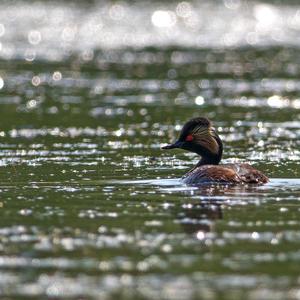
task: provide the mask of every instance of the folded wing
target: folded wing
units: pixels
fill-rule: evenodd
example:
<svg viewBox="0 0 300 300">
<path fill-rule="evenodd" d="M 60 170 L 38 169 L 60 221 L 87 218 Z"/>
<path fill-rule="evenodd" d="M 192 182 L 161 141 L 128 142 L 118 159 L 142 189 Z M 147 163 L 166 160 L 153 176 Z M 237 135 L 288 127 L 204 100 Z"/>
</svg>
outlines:
<svg viewBox="0 0 300 300">
<path fill-rule="evenodd" d="M 262 184 L 268 182 L 268 178 L 261 172 L 257 170 L 248 164 L 226 164 L 224 165 L 205 165 L 197 167 L 188 172 L 182 179 L 185 184 L 194 185 L 192 184 L 214 183 L 212 182 L 221 183 L 230 183 L 234 184 L 239 183 L 249 183 Z"/>
</svg>

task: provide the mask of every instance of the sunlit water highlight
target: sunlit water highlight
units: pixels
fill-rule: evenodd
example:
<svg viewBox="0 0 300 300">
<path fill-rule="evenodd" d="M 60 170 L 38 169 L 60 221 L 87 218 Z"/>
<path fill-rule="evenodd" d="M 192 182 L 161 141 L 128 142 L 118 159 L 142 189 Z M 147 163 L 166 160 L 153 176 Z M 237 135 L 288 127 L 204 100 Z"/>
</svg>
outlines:
<svg viewBox="0 0 300 300">
<path fill-rule="evenodd" d="M 9 299 L 40 298 L 67 299 L 299 299 L 300 223 L 300 159 L 299 40 L 299 3 L 285 0 L 284 5 L 267 2 L 223 1 L 206 2 L 138 2 L 76 1 L 44 2 L 2 1 L 0 5 L 0 270 L 0 297 Z M 210 117 L 224 142 L 224 163 L 247 162 L 266 173 L 272 180 L 265 186 L 240 186 L 212 185 L 189 187 L 182 184 L 179 179 L 198 161 L 195 155 L 181 151 L 165 152 L 159 148 L 176 138 L 182 125 L 187 119 L 198 115 Z"/>
<path fill-rule="evenodd" d="M 203 48 L 219 47 L 284 45 L 299 46 L 300 26 L 300 7 L 298 3 L 291 5 L 285 2 L 281 6 L 257 1 L 229 0 L 219 1 L 201 2 L 197 1 L 167 2 L 162 3 L 128 2 L 90 1 L 71 4 L 67 1 L 54 2 L 50 1 L 39 2 L 35 1 L 28 3 L 21 1 L 3 1 L 0 7 L 0 35 L 1 41 L 0 56 L 6 59 L 15 58 L 21 58 L 31 62 L 38 58 L 42 58 L 55 61 L 64 59 L 76 50 L 82 52 L 82 60 L 89 61 L 93 59 L 95 50 L 99 48 L 112 49 L 127 47 L 142 48 L 151 46 L 160 47 L 169 46 Z M 127 61 L 132 61 L 134 57 L 127 55 Z"/>
<path fill-rule="evenodd" d="M 1 247 L 0 267 L 2 271 L 0 283 L 3 295 L 36 297 L 45 296 L 63 298 L 67 297 L 74 298 L 82 296 L 100 299 L 117 295 L 121 297 L 164 298 L 176 299 L 191 298 L 206 295 L 204 299 L 218 296 L 218 288 L 229 295 L 240 293 L 257 299 L 266 294 L 271 295 L 285 292 L 292 296 L 296 293 L 296 283 L 283 266 L 290 263 L 298 263 L 300 258 L 298 247 L 300 241 L 297 203 L 299 199 L 299 179 L 272 179 L 268 185 L 258 187 L 222 186 L 188 187 L 180 186 L 178 178 L 134 181 L 101 181 L 75 182 L 70 185 L 59 182 L 40 182 L 24 183 L 20 191 L 31 194 L 31 200 L 19 195 L 17 204 L 2 200 L 2 210 L 8 209 L 1 222 L 11 217 L 11 204 L 17 211 L 19 222 L 23 219 L 24 224 L 4 226 L 0 229 Z M 3 200 L 20 188 L 20 183 L 0 185 Z M 278 266 L 273 268 L 272 274 L 256 275 L 257 271 L 266 273 L 265 264 Z M 68 222 L 69 218 L 80 220 L 80 226 Z M 52 224 L 53 219 L 65 223 L 64 227 Z M 52 194 L 56 195 L 50 203 L 43 198 Z M 234 250 L 228 255 L 221 254 L 232 246 Z M 112 196 L 108 204 L 103 203 L 105 197 Z M 128 192 L 132 189 L 131 198 L 123 198 Z M 60 257 L 51 257 L 51 253 L 60 253 Z M 27 201 L 33 202 L 30 206 L 24 206 Z M 263 216 L 253 218 L 253 213 Z M 218 274 L 220 267 L 225 274 Z M 280 269 L 279 278 L 274 276 Z M 128 225 L 127 218 L 133 219 Z M 245 274 L 234 275 L 237 271 Z"/>
</svg>

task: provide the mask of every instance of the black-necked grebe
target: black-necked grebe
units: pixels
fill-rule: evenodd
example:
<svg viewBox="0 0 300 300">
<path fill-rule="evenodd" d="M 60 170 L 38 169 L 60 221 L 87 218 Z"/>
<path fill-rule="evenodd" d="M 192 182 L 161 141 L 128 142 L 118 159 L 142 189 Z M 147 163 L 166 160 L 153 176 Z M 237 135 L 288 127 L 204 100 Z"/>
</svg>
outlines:
<svg viewBox="0 0 300 300">
<path fill-rule="evenodd" d="M 193 169 L 183 176 L 182 181 L 188 185 L 193 185 L 216 182 L 223 183 L 230 183 L 237 184 L 246 183 L 263 184 L 269 181 L 265 175 L 248 164 L 223 164 L 219 165 L 222 156 L 223 148 L 222 142 L 216 131 L 212 126 L 211 122 L 206 118 L 194 118 L 187 122 L 182 129 L 178 140 L 173 144 L 167 145 L 161 148 L 164 149 L 168 149 L 179 148 L 196 153 L 202 157 Z"/>
</svg>

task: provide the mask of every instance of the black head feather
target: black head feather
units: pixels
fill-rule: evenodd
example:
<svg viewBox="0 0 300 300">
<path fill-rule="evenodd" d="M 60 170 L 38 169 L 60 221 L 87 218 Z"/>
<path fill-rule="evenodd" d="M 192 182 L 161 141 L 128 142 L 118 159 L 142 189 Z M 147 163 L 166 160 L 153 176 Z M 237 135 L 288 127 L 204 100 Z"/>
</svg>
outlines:
<svg viewBox="0 0 300 300">
<path fill-rule="evenodd" d="M 175 143 L 162 147 L 162 149 L 168 149 L 179 148 L 199 154 L 202 158 L 199 164 L 218 164 L 221 160 L 223 148 L 222 142 L 212 125 L 211 121 L 206 118 L 199 117 L 190 120 L 184 125 L 181 131 L 179 138 Z"/>
<path fill-rule="evenodd" d="M 212 127 L 212 124 L 210 120 L 206 118 L 202 117 L 198 117 L 190 120 L 186 123 L 185 124 L 182 129 L 180 135 L 179 140 L 185 140 L 185 137 L 189 134 L 194 131 L 194 129 L 202 127 L 203 128 L 208 128 Z"/>
</svg>

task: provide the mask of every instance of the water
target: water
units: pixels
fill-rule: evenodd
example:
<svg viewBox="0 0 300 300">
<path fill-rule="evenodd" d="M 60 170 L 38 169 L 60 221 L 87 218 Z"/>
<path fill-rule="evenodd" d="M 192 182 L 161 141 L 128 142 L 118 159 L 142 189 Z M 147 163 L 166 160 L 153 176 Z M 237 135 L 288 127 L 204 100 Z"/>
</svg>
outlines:
<svg viewBox="0 0 300 300">
<path fill-rule="evenodd" d="M 299 299 L 300 225 L 300 163 L 299 34 L 300 5 L 294 1 L 245 2 L 224 0 L 207 2 L 138 2 L 80 1 L 40 2 L 2 1 L 0 5 L 0 202 L 0 296 L 6 299 L 39 299 L 43 298 L 72 299 Z M 249 162 L 272 178 L 266 186 L 228 186 L 224 185 L 189 187 L 182 185 L 179 178 L 197 162 L 195 155 L 178 150 L 162 151 L 161 146 L 174 140 L 184 122 L 195 116 L 206 116 L 212 120 L 224 142 L 224 162 Z"/>
</svg>

